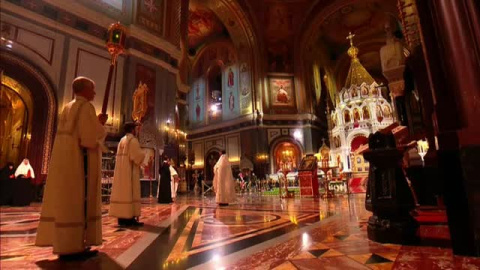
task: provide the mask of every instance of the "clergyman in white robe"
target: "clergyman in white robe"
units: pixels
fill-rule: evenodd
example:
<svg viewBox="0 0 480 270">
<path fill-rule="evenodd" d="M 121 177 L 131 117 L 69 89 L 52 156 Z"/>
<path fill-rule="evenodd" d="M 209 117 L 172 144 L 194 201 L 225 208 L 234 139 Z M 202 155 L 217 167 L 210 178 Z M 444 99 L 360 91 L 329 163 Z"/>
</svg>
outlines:
<svg viewBox="0 0 480 270">
<path fill-rule="evenodd" d="M 118 146 L 116 158 L 112 191 L 110 201 L 110 206 L 109 215 L 121 219 L 132 219 L 140 216 L 141 209 L 140 174 L 140 166 L 143 162 L 146 154 L 141 148 L 138 139 L 131 133 L 127 133 L 121 140 Z"/>
<path fill-rule="evenodd" d="M 227 204 L 232 203 L 236 200 L 235 187 L 235 182 L 232 173 L 231 165 L 228 160 L 228 156 L 224 153 L 223 153 L 214 167 L 214 178 L 213 182 L 214 190 L 216 194 L 216 203 L 221 204 Z"/>
<path fill-rule="evenodd" d="M 170 164 L 169 171 L 170 169 L 171 181 L 171 195 L 173 200 L 175 200 L 177 194 L 178 184 L 179 184 L 178 179 L 178 174 L 174 167 L 171 165 Z"/>
<path fill-rule="evenodd" d="M 50 164 L 46 182 L 45 191 L 35 245 L 40 246 L 53 246 L 53 254 L 67 255 L 85 252 L 86 246 L 102 244 L 101 209 L 101 153 L 106 132 L 97 118 L 95 108 L 88 100 L 92 100 L 95 94 L 93 82 L 89 80 L 93 91 L 89 99 L 83 96 L 76 95 L 76 98 L 65 106 L 58 120 L 58 126 L 51 156 Z M 72 88 L 75 88 L 75 80 Z"/>
<path fill-rule="evenodd" d="M 18 167 L 15 172 L 15 177 L 17 177 L 21 176 L 25 178 L 35 178 L 34 170 L 30 164 L 28 159 L 24 159 L 20 165 Z"/>
</svg>

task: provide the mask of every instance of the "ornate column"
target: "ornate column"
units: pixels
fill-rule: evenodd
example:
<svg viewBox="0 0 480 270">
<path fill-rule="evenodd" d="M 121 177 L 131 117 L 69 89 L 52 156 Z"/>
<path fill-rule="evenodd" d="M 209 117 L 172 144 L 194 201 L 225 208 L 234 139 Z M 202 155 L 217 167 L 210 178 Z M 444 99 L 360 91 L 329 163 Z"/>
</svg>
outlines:
<svg viewBox="0 0 480 270">
<path fill-rule="evenodd" d="M 394 114 L 398 121 L 400 121 L 402 125 L 407 125 L 407 115 L 405 105 L 405 90 L 404 92 L 405 85 L 403 76 L 405 68 L 405 57 L 403 51 L 403 46 L 399 40 L 394 37 L 393 33 L 394 29 L 393 21 L 389 20 L 385 22 L 386 44 L 380 50 L 380 55 L 383 74 L 388 81 L 391 96 L 393 105 Z"/>
<path fill-rule="evenodd" d="M 445 186 L 445 200 L 452 243 L 453 252 L 458 255 L 480 256 L 480 209 L 478 201 L 474 199 L 480 190 L 478 183 L 478 160 L 480 160 L 480 128 L 478 124 L 480 91 L 478 91 L 480 83 L 480 33 L 480 23 L 478 19 L 479 7 L 478 3 L 468 0 L 451 1 L 447 0 L 416 1 L 421 28 L 423 48 L 427 65 L 427 71 L 432 93 L 435 112 L 435 131 L 438 143 L 438 161 L 441 172 L 440 179 Z"/>
</svg>

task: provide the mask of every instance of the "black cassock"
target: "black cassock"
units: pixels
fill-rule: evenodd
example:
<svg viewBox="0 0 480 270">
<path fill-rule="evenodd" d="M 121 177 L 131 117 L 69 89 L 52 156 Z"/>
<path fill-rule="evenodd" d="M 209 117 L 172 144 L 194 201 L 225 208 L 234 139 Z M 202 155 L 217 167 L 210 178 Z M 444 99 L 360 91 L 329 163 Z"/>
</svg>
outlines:
<svg viewBox="0 0 480 270">
<path fill-rule="evenodd" d="M 13 197 L 13 189 L 14 181 L 16 180 L 14 176 L 15 170 L 9 168 L 10 164 L 13 168 L 13 164 L 8 163 L 0 172 L 0 205 L 11 205 Z"/>
<path fill-rule="evenodd" d="M 170 203 L 172 202 L 171 193 L 171 177 L 170 173 L 169 164 L 165 161 L 160 169 L 160 183 L 158 199 L 158 203 Z"/>
</svg>

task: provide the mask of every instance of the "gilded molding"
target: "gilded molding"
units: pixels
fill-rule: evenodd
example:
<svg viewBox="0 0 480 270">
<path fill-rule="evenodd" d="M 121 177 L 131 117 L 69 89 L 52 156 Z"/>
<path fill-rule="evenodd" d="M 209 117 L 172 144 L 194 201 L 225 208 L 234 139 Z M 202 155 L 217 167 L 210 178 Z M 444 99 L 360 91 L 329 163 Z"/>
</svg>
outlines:
<svg viewBox="0 0 480 270">
<path fill-rule="evenodd" d="M 22 68 L 27 71 L 35 77 L 41 84 L 46 91 L 47 98 L 48 102 L 47 115 L 47 121 L 45 125 L 46 128 L 45 133 L 43 151 L 44 155 L 42 161 L 41 174 L 47 174 L 53 140 L 53 132 L 54 128 L 55 116 L 56 101 L 54 95 L 54 91 L 47 80 L 41 73 L 28 63 L 21 59 L 8 53 L 0 52 L 0 58 L 1 58 Z"/>
</svg>

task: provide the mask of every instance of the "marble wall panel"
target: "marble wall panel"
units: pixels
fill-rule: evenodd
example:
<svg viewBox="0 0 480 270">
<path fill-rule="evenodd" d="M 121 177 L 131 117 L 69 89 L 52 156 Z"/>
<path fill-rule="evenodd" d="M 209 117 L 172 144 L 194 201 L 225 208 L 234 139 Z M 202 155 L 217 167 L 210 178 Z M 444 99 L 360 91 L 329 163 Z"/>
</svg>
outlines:
<svg viewBox="0 0 480 270">
<path fill-rule="evenodd" d="M 1 36 L 8 41 L 2 44 L 1 47 L 10 51 L 20 56 L 25 59 L 30 63 L 36 65 L 40 70 L 44 74 L 48 77 L 57 89 L 60 83 L 62 76 L 62 66 L 65 36 L 58 32 L 47 29 L 29 21 L 22 19 L 0 11 L 0 22 Z"/>
<path fill-rule="evenodd" d="M 73 98 L 73 92 L 71 88 L 71 83 L 76 76 L 85 76 L 90 78 L 96 82 L 96 96 L 93 102 L 92 102 L 96 110 L 97 114 L 101 112 L 107 81 L 110 63 L 110 57 L 106 50 L 75 40 L 71 40 L 68 55 L 67 75 L 66 76 L 64 88 L 65 93 L 62 107 Z M 117 61 L 117 65 L 114 70 L 109 97 L 107 112 L 109 119 L 106 125 L 108 131 L 114 133 L 119 130 L 121 119 L 121 105 L 123 85 L 123 77 L 124 61 L 123 57 L 119 57 Z"/>
</svg>

